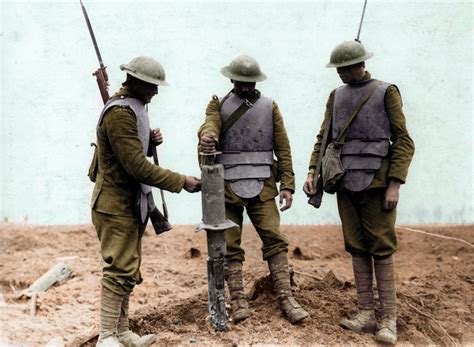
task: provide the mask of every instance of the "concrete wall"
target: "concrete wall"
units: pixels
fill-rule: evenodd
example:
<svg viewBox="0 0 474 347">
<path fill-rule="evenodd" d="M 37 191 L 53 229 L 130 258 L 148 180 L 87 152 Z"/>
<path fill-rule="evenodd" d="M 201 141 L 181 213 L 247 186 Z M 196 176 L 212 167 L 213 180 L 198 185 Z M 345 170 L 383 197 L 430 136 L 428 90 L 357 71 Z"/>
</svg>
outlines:
<svg viewBox="0 0 474 347">
<path fill-rule="evenodd" d="M 341 84 L 334 70 L 323 68 L 333 47 L 340 41 L 355 39 L 363 1 L 200 1 L 109 2 L 85 0 L 86 5 L 110 76 L 111 92 L 117 89 L 125 76 L 117 67 L 137 55 L 151 55 L 163 63 L 171 86 L 162 89 L 150 106 L 151 124 L 163 130 L 166 142 L 159 149 L 162 166 L 184 173 L 199 176 L 196 155 L 196 131 L 203 119 L 205 107 L 213 94 L 224 95 L 232 86 L 219 72 L 220 68 L 242 53 L 256 57 L 269 78 L 257 87 L 278 102 L 285 120 L 292 147 L 297 184 L 294 208 L 282 214 L 282 223 L 317 224 L 338 222 L 335 198 L 327 195 L 320 211 L 308 206 L 301 188 L 306 175 L 309 155 L 323 116 L 326 100 L 331 90 Z M 82 223 L 90 221 L 89 200 L 93 187 L 86 175 L 92 151 L 88 144 L 95 140 L 95 126 L 101 103 L 92 73 L 98 66 L 78 1 L 1 1 L 1 66 L 1 210 L 4 219 L 37 223 Z M 369 1 L 361 37 L 367 48 L 376 54 L 366 65 L 374 77 L 397 84 L 401 90 L 409 130 L 416 144 L 416 152 L 406 186 L 402 188 L 398 222 L 403 223 L 474 223 L 473 198 L 472 23 L 472 2 L 468 1 Z M 173 223 L 197 223 L 200 219 L 200 195 L 166 194 Z"/>
</svg>

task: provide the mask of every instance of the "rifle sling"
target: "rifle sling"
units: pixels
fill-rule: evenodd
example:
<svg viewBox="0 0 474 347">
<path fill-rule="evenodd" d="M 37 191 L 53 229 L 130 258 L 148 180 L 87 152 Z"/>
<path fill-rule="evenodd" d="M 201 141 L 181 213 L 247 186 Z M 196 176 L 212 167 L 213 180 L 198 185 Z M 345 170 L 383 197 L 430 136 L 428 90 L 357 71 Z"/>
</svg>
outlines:
<svg viewBox="0 0 474 347">
<path fill-rule="evenodd" d="M 259 91 L 255 91 L 255 93 L 250 97 L 244 100 L 240 106 L 223 122 L 221 129 L 220 136 L 224 134 L 253 106 L 255 102 L 259 99 L 260 95 Z M 226 99 L 225 97 L 223 101 L 227 100 Z"/>
<path fill-rule="evenodd" d="M 160 194 L 162 202 L 163 210 L 163 212 L 165 219 L 168 219 L 168 213 L 167 206 L 165 200 L 163 189 L 160 188 Z M 152 143 L 151 148 L 154 164 L 158 166 L 159 166 L 159 162 L 156 148 Z"/>
</svg>

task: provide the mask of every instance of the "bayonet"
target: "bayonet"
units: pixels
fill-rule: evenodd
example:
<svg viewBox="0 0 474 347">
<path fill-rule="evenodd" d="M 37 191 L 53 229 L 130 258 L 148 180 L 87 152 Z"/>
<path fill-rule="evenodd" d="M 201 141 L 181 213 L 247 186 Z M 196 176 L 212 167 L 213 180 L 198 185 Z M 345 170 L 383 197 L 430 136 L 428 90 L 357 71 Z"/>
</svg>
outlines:
<svg viewBox="0 0 474 347">
<path fill-rule="evenodd" d="M 362 26 L 365 13 L 367 2 L 367 0 L 364 0 L 364 4 L 363 9 L 359 26 L 357 37 L 355 40 L 355 41 L 360 42 L 360 35 Z"/>
<path fill-rule="evenodd" d="M 81 8 L 91 37 L 96 54 L 99 61 L 99 69 L 94 72 L 93 74 L 96 78 L 99 89 L 102 99 L 105 104 L 109 98 L 108 89 L 108 76 L 106 71 L 106 67 L 103 62 L 97 42 L 94 33 L 93 29 L 86 10 L 82 1 L 80 0 Z"/>
</svg>

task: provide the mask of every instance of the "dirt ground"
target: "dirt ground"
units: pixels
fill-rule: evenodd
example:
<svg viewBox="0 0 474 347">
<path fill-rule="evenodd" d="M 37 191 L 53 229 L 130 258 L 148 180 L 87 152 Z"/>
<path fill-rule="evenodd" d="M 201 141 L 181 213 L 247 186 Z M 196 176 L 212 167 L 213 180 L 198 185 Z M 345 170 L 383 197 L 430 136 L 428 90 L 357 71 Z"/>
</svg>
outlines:
<svg viewBox="0 0 474 347">
<path fill-rule="evenodd" d="M 349 256 L 344 252 L 340 226 L 287 226 L 282 227 L 290 241 L 289 257 L 294 270 L 294 289 L 297 300 L 309 311 L 311 318 L 301 325 L 291 326 L 280 313 L 271 289 L 265 290 L 254 300 L 250 302 L 252 317 L 236 325 L 230 322 L 228 332 L 215 332 L 210 325 L 207 309 L 206 250 L 205 232 L 195 233 L 193 226 L 175 226 L 171 232 L 156 237 L 150 228 L 144 237 L 142 270 L 145 281 L 133 293 L 131 299 L 132 327 L 140 333 L 156 333 L 158 337 L 157 345 L 245 345 L 374 344 L 374 334 L 358 334 L 344 330 L 337 325 L 342 317 L 355 313 L 356 297 Z M 3 223 L 0 227 L 0 307 L 1 323 L 0 346 L 63 346 L 93 345 L 93 336 L 98 332 L 99 297 L 101 268 L 99 245 L 94 229 L 89 225 L 65 226 L 34 226 Z M 459 241 L 445 239 L 413 232 L 397 227 L 401 250 L 395 255 L 399 306 L 399 345 L 435 345 L 474 344 L 474 247 Z M 17 298 L 19 293 L 60 260 L 66 261 L 72 270 L 72 277 L 37 297 L 35 316 L 31 311 L 31 299 Z M 247 260 L 244 265 L 246 289 L 249 293 L 255 281 L 269 273 L 261 257 L 261 243 L 252 227 L 246 226 L 244 232 L 244 245 Z M 412 227 L 474 243 L 474 226 L 431 226 L 412 226 Z M 323 280 L 330 270 L 336 275 L 332 280 Z"/>
</svg>

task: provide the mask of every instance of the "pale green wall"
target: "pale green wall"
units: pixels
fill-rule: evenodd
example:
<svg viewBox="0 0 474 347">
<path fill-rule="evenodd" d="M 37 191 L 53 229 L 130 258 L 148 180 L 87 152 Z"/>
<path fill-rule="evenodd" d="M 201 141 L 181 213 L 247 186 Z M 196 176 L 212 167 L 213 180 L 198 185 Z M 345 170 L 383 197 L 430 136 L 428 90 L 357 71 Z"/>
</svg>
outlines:
<svg viewBox="0 0 474 347">
<path fill-rule="evenodd" d="M 184 173 L 199 175 L 195 153 L 196 131 L 203 119 L 203 111 L 212 94 L 224 95 L 231 84 L 219 74 L 219 69 L 244 52 L 255 57 L 269 77 L 258 88 L 278 102 L 284 117 L 292 146 L 298 188 L 294 207 L 282 216 L 282 223 L 338 223 L 334 196 L 325 197 L 324 207 L 317 211 L 307 205 L 300 188 L 305 178 L 309 156 L 316 132 L 319 127 L 329 92 L 340 84 L 334 70 L 324 68 L 330 52 L 337 43 L 355 38 L 363 1 L 267 1 L 239 2 L 235 1 L 105 2 L 85 0 L 110 77 L 112 91 L 119 87 L 124 75 L 117 67 L 137 55 L 150 55 L 163 62 L 171 87 L 163 88 L 150 107 L 152 126 L 161 126 L 166 142 L 159 150 L 163 166 Z M 92 187 L 86 176 L 95 126 L 101 103 L 91 72 L 98 66 L 78 1 L 17 2 L 1 1 L 0 37 L 2 62 L 0 95 L 2 103 L 1 128 L 1 190 L 2 216 L 18 222 L 26 218 L 33 223 L 81 223 L 89 221 L 89 199 Z M 393 1 L 369 1 L 362 36 L 363 43 L 376 54 L 366 65 L 374 77 L 397 84 L 402 92 L 409 130 L 416 144 L 416 152 L 406 186 L 402 188 L 398 222 L 403 223 L 473 223 L 473 215 L 472 39 L 473 21 L 472 2 Z M 172 223 L 197 223 L 200 219 L 200 195 L 167 194 Z"/>
</svg>

